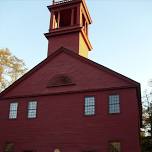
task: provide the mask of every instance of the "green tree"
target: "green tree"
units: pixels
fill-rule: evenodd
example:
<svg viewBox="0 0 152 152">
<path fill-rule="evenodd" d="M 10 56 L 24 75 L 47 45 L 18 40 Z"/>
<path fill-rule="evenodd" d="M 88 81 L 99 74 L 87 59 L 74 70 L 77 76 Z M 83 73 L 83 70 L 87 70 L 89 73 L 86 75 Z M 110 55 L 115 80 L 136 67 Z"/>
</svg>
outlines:
<svg viewBox="0 0 152 152">
<path fill-rule="evenodd" d="M 27 69 L 26 68 L 24 63 L 23 60 L 22 60 L 11 54 L 11 53 L 7 48 L 5 49 L 0 49 L 0 92 L 6 88 L 20 77 L 25 73 Z"/>
</svg>

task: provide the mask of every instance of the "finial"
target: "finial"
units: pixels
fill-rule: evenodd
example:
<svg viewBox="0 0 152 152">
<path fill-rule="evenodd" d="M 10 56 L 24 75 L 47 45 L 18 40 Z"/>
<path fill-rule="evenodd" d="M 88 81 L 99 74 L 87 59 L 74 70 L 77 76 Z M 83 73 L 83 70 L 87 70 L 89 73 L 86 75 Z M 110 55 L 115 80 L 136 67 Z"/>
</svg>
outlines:
<svg viewBox="0 0 152 152">
<path fill-rule="evenodd" d="M 53 5 L 55 2 L 55 0 L 52 0 Z"/>
</svg>

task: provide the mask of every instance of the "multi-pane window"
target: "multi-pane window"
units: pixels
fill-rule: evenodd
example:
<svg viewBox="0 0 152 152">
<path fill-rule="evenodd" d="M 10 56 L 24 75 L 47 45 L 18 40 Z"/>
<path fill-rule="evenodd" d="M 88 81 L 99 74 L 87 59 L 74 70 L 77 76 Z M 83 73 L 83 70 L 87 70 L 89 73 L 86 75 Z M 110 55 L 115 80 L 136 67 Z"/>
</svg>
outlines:
<svg viewBox="0 0 152 152">
<path fill-rule="evenodd" d="M 119 95 L 110 95 L 109 98 L 109 113 L 120 113 L 120 102 Z"/>
<path fill-rule="evenodd" d="M 32 101 L 28 103 L 28 118 L 36 118 L 37 108 L 37 101 Z"/>
<path fill-rule="evenodd" d="M 84 114 L 88 116 L 90 115 L 94 115 L 95 113 L 95 97 L 91 96 L 93 97 L 85 97 L 85 109 Z"/>
<path fill-rule="evenodd" d="M 9 119 L 16 119 L 17 117 L 17 115 L 18 103 L 16 102 L 12 103 L 10 103 L 9 117 Z"/>
<path fill-rule="evenodd" d="M 96 152 L 96 150 L 84 150 L 86 151 L 81 151 L 84 152 Z"/>
<path fill-rule="evenodd" d="M 14 152 L 14 144 L 12 143 L 6 143 L 4 147 L 4 152 Z"/>
<path fill-rule="evenodd" d="M 56 152 L 60 152 L 60 149 L 57 148 L 53 151 Z"/>
<path fill-rule="evenodd" d="M 121 147 L 120 142 L 110 142 L 109 145 L 109 152 L 121 152 Z"/>
</svg>

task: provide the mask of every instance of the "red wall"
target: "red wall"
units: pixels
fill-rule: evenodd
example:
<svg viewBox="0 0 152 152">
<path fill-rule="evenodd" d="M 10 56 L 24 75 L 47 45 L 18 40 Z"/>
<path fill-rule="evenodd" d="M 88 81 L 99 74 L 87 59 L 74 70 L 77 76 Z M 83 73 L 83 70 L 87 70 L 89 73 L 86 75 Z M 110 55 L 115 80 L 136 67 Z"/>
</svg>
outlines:
<svg viewBox="0 0 152 152">
<path fill-rule="evenodd" d="M 59 54 L 42 66 L 39 66 L 39 69 L 26 77 L 20 84 L 16 85 L 14 85 L 16 86 L 4 95 L 8 97 L 15 96 L 36 95 L 41 94 L 66 92 L 71 91 L 76 91 L 92 89 L 101 89 L 122 87 L 135 86 L 133 85 L 127 81 L 103 69 L 103 70 L 97 68 L 91 64 L 88 64 L 88 63 L 73 57 L 68 54 L 62 52 Z M 49 88 L 47 87 L 48 83 L 54 76 L 58 75 L 59 74 L 64 74 L 70 77 L 75 85 L 67 87 L 57 87 Z"/>
<path fill-rule="evenodd" d="M 75 53 L 79 54 L 79 32 L 74 32 L 76 33 L 67 33 L 63 35 L 56 35 L 52 37 L 49 38 L 48 43 L 48 55 L 50 55 L 61 47 L 64 47 L 71 50 L 75 50 Z"/>
<path fill-rule="evenodd" d="M 140 152 L 139 141 L 139 117 L 136 93 L 136 89 L 122 89 L 120 90 L 102 91 L 94 92 L 56 95 L 40 97 L 30 98 L 23 98 L 12 100 L 0 101 L 0 151 L 4 151 L 2 149 L 6 141 L 12 141 L 15 145 L 15 152 L 20 152 L 26 150 L 34 150 L 37 152 L 53 152 L 54 149 L 57 148 L 61 149 L 61 152 L 81 152 L 84 150 L 97 150 L 97 152 L 108 152 L 108 141 L 120 141 L 122 144 L 122 152 Z M 114 93 L 119 94 L 120 98 L 121 114 L 108 114 L 108 96 Z M 93 95 L 96 99 L 96 116 L 84 116 L 84 97 L 89 95 Z M 27 105 L 30 100 L 38 100 L 38 114 L 36 119 L 27 119 Z M 18 116 L 17 120 L 8 120 L 9 107 L 9 103 L 13 101 L 18 101 L 19 103 Z"/>
</svg>

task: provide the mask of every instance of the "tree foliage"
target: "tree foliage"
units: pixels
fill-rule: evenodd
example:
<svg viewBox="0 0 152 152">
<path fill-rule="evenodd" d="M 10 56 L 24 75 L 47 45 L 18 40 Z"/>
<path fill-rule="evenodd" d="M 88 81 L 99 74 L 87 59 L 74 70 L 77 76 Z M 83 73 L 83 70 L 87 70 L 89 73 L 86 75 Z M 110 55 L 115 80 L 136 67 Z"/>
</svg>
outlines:
<svg viewBox="0 0 152 152">
<path fill-rule="evenodd" d="M 149 92 L 149 94 L 146 90 L 143 97 L 142 106 L 143 104 L 143 125 L 145 133 L 147 136 L 152 136 L 152 92 Z"/>
<path fill-rule="evenodd" d="M 3 90 L 15 81 L 25 73 L 27 69 L 26 68 L 24 63 L 23 60 L 22 60 L 11 54 L 11 52 L 7 49 L 0 49 L 0 93 Z"/>
<path fill-rule="evenodd" d="M 142 137 L 142 152 L 151 152 L 152 150 L 152 141 L 150 137 L 148 136 L 144 137 Z"/>
<path fill-rule="evenodd" d="M 142 152 L 148 152 L 152 151 L 152 92 L 149 92 L 145 91 L 142 101 L 143 109 L 143 129 L 144 133 L 142 137 Z"/>
</svg>

